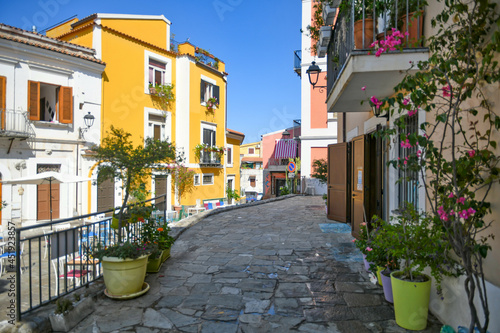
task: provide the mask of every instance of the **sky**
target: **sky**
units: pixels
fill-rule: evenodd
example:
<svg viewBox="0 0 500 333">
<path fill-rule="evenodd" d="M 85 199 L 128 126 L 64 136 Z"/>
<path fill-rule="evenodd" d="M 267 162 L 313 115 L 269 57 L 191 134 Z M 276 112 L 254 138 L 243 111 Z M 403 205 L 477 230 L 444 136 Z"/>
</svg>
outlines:
<svg viewBox="0 0 500 333">
<path fill-rule="evenodd" d="M 297 0 L 143 0 L 123 0 L 119 1 L 97 0 L 0 0 L 0 22 L 9 25 L 29 30 L 34 24 L 41 31 L 68 19 L 76 15 L 80 19 L 95 13 L 158 15 L 162 14 L 172 23 L 171 32 L 178 42 L 187 41 L 208 51 L 225 62 L 228 75 L 227 111 L 227 127 L 245 134 L 244 143 L 260 141 L 260 135 L 293 126 L 293 119 L 300 119 L 300 79 L 293 69 L 293 51 L 301 48 L 301 2 Z"/>
</svg>

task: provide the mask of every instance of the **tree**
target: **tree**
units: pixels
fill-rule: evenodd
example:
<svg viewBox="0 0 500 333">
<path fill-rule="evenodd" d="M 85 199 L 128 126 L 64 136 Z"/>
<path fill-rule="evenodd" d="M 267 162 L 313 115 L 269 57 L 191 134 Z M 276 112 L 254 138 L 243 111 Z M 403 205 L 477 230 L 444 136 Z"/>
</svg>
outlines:
<svg viewBox="0 0 500 333">
<path fill-rule="evenodd" d="M 489 324 L 489 311 L 483 265 L 491 246 L 487 243 L 493 236 L 487 229 L 492 225 L 490 195 L 493 185 L 499 186 L 500 173 L 498 149 L 495 139 L 500 128 L 500 118 L 490 100 L 499 92 L 495 85 L 500 81 L 500 73 L 497 60 L 500 49 L 499 15 L 495 4 L 484 0 L 453 0 L 445 2 L 444 10 L 432 19 L 432 26 L 438 29 L 436 35 L 429 37 L 427 43 L 430 53 L 429 59 L 412 65 L 412 70 L 419 69 L 416 73 L 406 75 L 402 82 L 395 87 L 395 96 L 379 100 L 374 96 L 369 100 L 371 105 L 401 116 L 395 122 L 396 128 L 379 133 L 395 140 L 404 149 L 414 148 L 406 157 L 390 162 L 395 167 L 419 172 L 424 184 L 429 210 L 433 216 L 433 223 L 441 227 L 443 239 L 447 241 L 460 263 L 461 272 L 465 277 L 464 288 L 466 292 L 471 318 L 469 331 L 473 332 L 475 326 L 482 332 L 486 332 Z M 397 130 L 406 128 L 406 119 L 419 111 L 426 111 L 426 121 L 420 128 L 420 132 L 403 135 Z M 477 295 L 485 319 L 480 319 L 474 300 Z M 399 37 L 393 32 L 391 45 L 396 46 Z"/>
<path fill-rule="evenodd" d="M 181 201 L 184 194 L 189 193 L 194 189 L 194 178 L 195 172 L 186 167 L 182 163 L 182 158 L 178 158 L 176 165 L 172 167 L 171 171 L 173 178 L 172 186 L 176 192 L 178 197 L 178 201 L 181 206 Z"/>
<path fill-rule="evenodd" d="M 314 178 L 319 179 L 320 183 L 325 184 L 327 183 L 328 171 L 328 165 L 326 160 L 324 159 L 320 159 L 318 160 L 314 160 L 313 163 L 313 173 L 310 175 Z"/>
<path fill-rule="evenodd" d="M 92 149 L 98 162 L 98 184 L 108 179 L 112 180 L 117 179 L 122 180 L 122 188 L 124 192 L 123 201 L 118 216 L 118 242 L 121 242 L 122 237 L 121 233 L 123 216 L 124 210 L 127 205 L 130 193 L 135 190 L 139 190 L 141 185 L 147 177 L 152 175 L 153 170 L 168 172 L 167 164 L 175 160 L 175 150 L 171 143 L 150 138 L 145 139 L 144 145 L 133 146 L 131 139 L 131 134 L 111 126 L 110 130 L 102 141 L 101 145 Z"/>
</svg>

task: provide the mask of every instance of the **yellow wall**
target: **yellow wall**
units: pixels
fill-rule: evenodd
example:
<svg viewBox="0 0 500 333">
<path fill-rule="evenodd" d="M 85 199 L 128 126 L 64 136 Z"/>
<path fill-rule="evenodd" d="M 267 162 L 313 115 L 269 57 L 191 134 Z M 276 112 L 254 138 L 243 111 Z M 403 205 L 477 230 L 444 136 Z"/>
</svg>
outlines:
<svg viewBox="0 0 500 333">
<path fill-rule="evenodd" d="M 168 26 L 164 20 L 143 20 L 121 19 L 102 19 L 100 24 L 134 37 L 162 48 L 167 48 L 167 28 Z"/>
<path fill-rule="evenodd" d="M 70 31 L 71 29 L 71 24 L 78 22 L 78 18 L 74 18 L 70 20 L 53 28 L 46 31 L 46 36 L 53 38 L 56 38 L 61 35 Z"/>
<path fill-rule="evenodd" d="M 246 155 L 255 155 L 262 156 L 261 153 L 261 148 L 256 148 L 257 144 L 258 145 L 261 147 L 262 142 L 260 141 L 258 142 L 250 143 L 242 145 L 241 146 L 241 151 L 240 149 L 241 154 Z M 249 154 L 249 148 L 254 148 L 254 154 Z"/>
<path fill-rule="evenodd" d="M 240 141 L 236 139 L 228 138 L 226 143 L 234 145 L 233 146 L 233 167 L 229 168 L 229 166 L 226 171 L 227 175 L 234 175 L 235 177 L 235 181 L 234 188 L 237 192 L 240 196 L 241 195 L 240 190 L 241 186 L 240 185 L 240 154 L 241 152 Z"/>
</svg>

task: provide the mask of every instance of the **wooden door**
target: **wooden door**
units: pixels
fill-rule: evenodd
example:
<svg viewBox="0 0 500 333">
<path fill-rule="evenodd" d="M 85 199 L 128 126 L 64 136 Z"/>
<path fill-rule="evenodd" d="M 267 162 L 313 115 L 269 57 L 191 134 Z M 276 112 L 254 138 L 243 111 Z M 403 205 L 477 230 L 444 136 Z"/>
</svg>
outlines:
<svg viewBox="0 0 500 333">
<path fill-rule="evenodd" d="M 352 166 L 351 173 L 352 177 L 351 186 L 351 212 L 352 234 L 354 237 L 358 237 L 360 229 L 360 224 L 365 221 L 365 207 L 364 203 L 365 189 L 365 143 L 364 136 L 358 136 L 352 140 Z"/>
<path fill-rule="evenodd" d="M 114 180 L 107 179 L 98 185 L 97 204 L 97 211 L 100 212 L 105 211 L 111 209 L 115 207 L 114 196 Z M 111 215 L 111 213 L 108 214 Z"/>
<path fill-rule="evenodd" d="M 47 220 L 51 219 L 49 196 L 51 192 L 52 198 L 52 219 L 58 219 L 60 216 L 59 206 L 60 200 L 60 184 L 44 184 L 37 186 L 37 220 Z"/>
<path fill-rule="evenodd" d="M 341 222 L 347 222 L 347 196 L 348 190 L 347 183 L 348 185 L 347 164 L 347 143 L 341 143 L 335 144 L 328 145 L 328 172 L 327 189 L 328 193 L 327 210 L 327 218 Z"/>
<path fill-rule="evenodd" d="M 156 197 L 167 194 L 167 176 L 163 176 L 157 175 L 159 176 L 155 176 L 155 197 Z M 168 203 L 168 200 L 163 201 L 163 199 L 159 199 L 158 201 L 157 199 L 155 205 L 156 209 L 163 211 L 166 207 L 166 203 Z"/>
</svg>

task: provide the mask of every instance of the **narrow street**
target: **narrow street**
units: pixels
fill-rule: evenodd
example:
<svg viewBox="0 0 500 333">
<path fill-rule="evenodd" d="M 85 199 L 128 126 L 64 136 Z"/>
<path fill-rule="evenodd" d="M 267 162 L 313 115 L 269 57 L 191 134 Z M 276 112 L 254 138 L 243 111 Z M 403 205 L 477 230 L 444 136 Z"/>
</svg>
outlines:
<svg viewBox="0 0 500 333">
<path fill-rule="evenodd" d="M 146 280 L 152 288 L 141 298 L 125 301 L 110 300 L 101 294 L 98 298 L 96 311 L 71 332 L 290 332 L 407 332 L 396 325 L 392 306 L 384 300 L 382 288 L 371 283 L 363 267 L 361 255 L 353 245 L 349 227 L 326 219 L 324 202 L 320 197 L 298 196 L 280 201 L 233 210 L 207 217 L 186 230 L 173 246 L 171 258 L 167 260 L 158 274 L 149 275 Z M 438 332 L 441 326 L 432 315 L 426 332 Z"/>
</svg>

